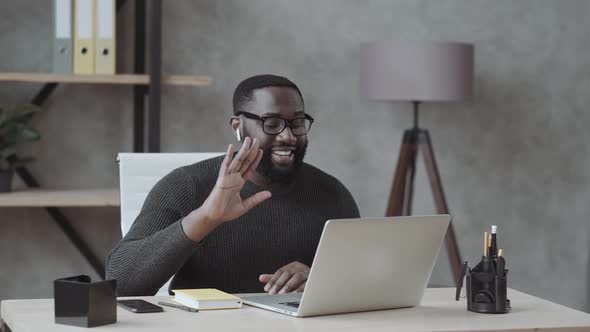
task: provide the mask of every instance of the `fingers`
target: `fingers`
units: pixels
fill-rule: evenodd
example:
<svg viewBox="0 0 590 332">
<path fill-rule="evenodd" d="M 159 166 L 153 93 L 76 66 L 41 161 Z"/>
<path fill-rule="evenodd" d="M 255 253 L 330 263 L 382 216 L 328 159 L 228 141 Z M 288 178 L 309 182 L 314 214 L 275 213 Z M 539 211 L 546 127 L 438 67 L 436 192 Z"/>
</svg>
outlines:
<svg viewBox="0 0 590 332">
<path fill-rule="evenodd" d="M 304 282 L 294 291 L 299 292 L 303 292 L 305 288 L 306 285 L 306 281 Z"/>
<path fill-rule="evenodd" d="M 295 291 L 296 292 L 303 292 L 307 281 L 308 273 L 303 272 L 299 272 L 295 274 L 279 292 L 280 293 L 286 293 Z M 260 282 L 268 284 L 271 280 L 274 275 L 272 274 L 262 274 L 258 277 Z M 272 287 L 265 287 L 265 291 L 270 290 Z"/>
<path fill-rule="evenodd" d="M 246 174 L 249 170 L 250 165 L 254 163 L 257 159 L 259 149 L 260 145 L 259 140 L 255 139 L 254 139 L 251 145 L 239 170 L 242 175 Z"/>
<path fill-rule="evenodd" d="M 254 160 L 250 165 L 244 172 L 243 174 L 245 175 L 249 173 L 250 172 L 255 171 L 258 166 L 263 155 L 263 151 L 262 149 L 258 149 L 257 153 L 254 158 Z"/>
<path fill-rule="evenodd" d="M 257 138 L 252 140 L 250 137 L 246 137 L 242 145 L 242 146 L 229 165 L 227 169 L 227 174 L 236 173 L 240 173 L 243 175 L 250 171 L 254 163 L 257 168 L 257 163 L 260 144 Z"/>
<path fill-rule="evenodd" d="M 268 293 L 271 294 L 277 294 L 291 278 L 292 276 L 291 272 L 289 271 L 284 271 L 273 284 L 273 286 L 269 289 Z"/>
<path fill-rule="evenodd" d="M 243 142 L 242 146 L 230 164 L 227 171 L 229 173 L 235 173 L 239 172 L 246 157 L 247 157 L 250 147 L 252 141 L 250 137 L 246 137 Z"/>
<path fill-rule="evenodd" d="M 259 277 L 259 281 L 266 284 L 267 283 L 270 281 L 273 275 L 274 274 L 261 274 Z"/>
<path fill-rule="evenodd" d="M 268 191 L 264 191 L 257 193 L 254 195 L 243 201 L 243 207 L 244 205 L 245 212 L 249 210 L 271 197 L 271 193 Z"/>
<path fill-rule="evenodd" d="M 282 267 L 281 269 L 274 273 L 271 278 L 267 283 L 264 288 L 265 293 L 266 292 L 270 292 L 276 282 L 283 273 L 285 271 Z"/>
<path fill-rule="evenodd" d="M 291 277 L 279 291 L 278 294 L 283 294 L 291 292 L 296 290 L 300 288 L 300 286 L 306 282 L 308 274 L 305 272 L 297 272 Z M 277 289 L 279 289 L 278 283 L 277 281 L 276 287 L 277 285 Z"/>
<path fill-rule="evenodd" d="M 221 174 L 225 174 L 226 173 L 231 162 L 233 158 L 234 149 L 233 144 L 229 144 L 226 154 L 223 160 L 221 165 L 220 172 Z"/>
<path fill-rule="evenodd" d="M 274 275 L 266 274 L 259 275 L 259 280 L 266 283 L 264 291 L 274 294 L 278 292 L 285 293 L 287 292 L 298 291 L 304 287 L 310 270 L 309 266 L 296 261 L 281 267 Z"/>
</svg>

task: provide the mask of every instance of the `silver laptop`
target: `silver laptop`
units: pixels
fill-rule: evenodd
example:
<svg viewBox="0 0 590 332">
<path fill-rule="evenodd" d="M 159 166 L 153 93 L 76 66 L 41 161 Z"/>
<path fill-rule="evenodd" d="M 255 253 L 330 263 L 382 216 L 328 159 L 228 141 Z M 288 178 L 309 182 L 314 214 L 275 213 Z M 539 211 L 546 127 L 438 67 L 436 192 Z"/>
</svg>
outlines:
<svg viewBox="0 0 590 332">
<path fill-rule="evenodd" d="M 435 216 L 419 216 L 349 219 L 328 220 L 325 224 L 304 292 L 279 295 L 255 294 L 242 297 L 243 303 L 257 307 L 299 317 L 410 307 L 415 306 L 419 304 L 430 277 L 450 221 L 450 215 L 439 215 Z"/>
</svg>

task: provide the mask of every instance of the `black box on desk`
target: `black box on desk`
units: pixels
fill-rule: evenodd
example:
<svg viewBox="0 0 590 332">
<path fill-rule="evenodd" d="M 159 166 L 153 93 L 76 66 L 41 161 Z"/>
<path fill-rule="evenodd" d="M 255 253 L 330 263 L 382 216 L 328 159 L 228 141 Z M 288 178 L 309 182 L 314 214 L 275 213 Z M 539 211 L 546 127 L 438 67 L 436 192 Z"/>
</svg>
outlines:
<svg viewBox="0 0 590 332">
<path fill-rule="evenodd" d="M 90 277 L 86 275 L 80 275 L 66 278 L 61 278 L 54 281 L 54 295 L 55 323 L 85 327 L 92 327 L 114 323 L 117 319 L 116 292 L 116 280 L 109 280 L 92 282 Z"/>
</svg>

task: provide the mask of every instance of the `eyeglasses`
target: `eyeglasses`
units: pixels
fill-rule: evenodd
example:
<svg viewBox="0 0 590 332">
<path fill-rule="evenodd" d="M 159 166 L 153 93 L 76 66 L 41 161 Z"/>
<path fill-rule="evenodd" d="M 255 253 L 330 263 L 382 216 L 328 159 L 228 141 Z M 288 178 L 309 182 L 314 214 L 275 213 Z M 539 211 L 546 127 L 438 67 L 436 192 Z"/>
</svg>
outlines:
<svg viewBox="0 0 590 332">
<path fill-rule="evenodd" d="M 243 115 L 247 118 L 262 121 L 263 132 L 269 135 L 278 135 L 288 126 L 291 130 L 294 136 L 302 136 L 307 134 L 314 120 L 310 115 L 304 113 L 304 117 L 287 120 L 277 116 L 265 116 L 261 117 L 249 112 L 241 111 L 236 113 L 236 115 Z"/>
</svg>

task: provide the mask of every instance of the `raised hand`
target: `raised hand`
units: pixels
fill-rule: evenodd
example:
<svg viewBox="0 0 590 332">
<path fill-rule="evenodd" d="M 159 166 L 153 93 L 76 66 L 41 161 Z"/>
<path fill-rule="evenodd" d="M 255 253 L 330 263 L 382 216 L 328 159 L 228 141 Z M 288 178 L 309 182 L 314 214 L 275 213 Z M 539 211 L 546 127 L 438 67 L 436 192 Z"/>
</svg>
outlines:
<svg viewBox="0 0 590 332">
<path fill-rule="evenodd" d="M 270 191 L 263 191 L 243 200 L 239 193 L 246 182 L 246 178 L 250 172 L 254 172 L 262 157 L 263 152 L 260 148 L 257 139 L 252 140 L 248 137 L 246 137 L 238 153 L 234 157 L 234 148 L 232 144 L 229 145 L 226 155 L 222 163 L 216 183 L 214 188 L 201 207 L 202 211 L 207 218 L 217 224 L 236 219 L 271 196 Z"/>
</svg>

